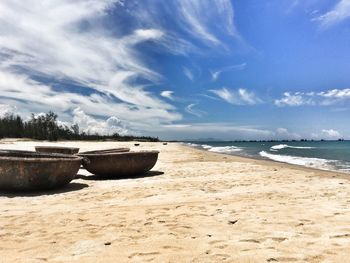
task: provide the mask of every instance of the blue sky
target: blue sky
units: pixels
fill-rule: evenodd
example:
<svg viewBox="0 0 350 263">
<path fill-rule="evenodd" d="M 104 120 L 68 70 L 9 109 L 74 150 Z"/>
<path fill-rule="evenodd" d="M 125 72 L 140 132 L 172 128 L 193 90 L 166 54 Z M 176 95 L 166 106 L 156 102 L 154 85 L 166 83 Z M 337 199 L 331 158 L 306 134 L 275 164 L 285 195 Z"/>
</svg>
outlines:
<svg viewBox="0 0 350 263">
<path fill-rule="evenodd" d="M 0 4 L 0 115 L 15 113 L 27 117 L 32 112 L 38 114 L 52 110 L 58 113 L 61 123 L 68 125 L 76 123 L 86 132 L 154 135 L 166 139 L 192 139 L 209 137 L 228 140 L 241 139 L 298 139 L 302 138 L 327 139 L 350 138 L 350 0 L 268 0 L 264 1 L 244 0 L 171 0 L 167 1 L 147 0 L 143 1 L 129 0 L 66 0 L 36 1 L 3 0 Z"/>
</svg>

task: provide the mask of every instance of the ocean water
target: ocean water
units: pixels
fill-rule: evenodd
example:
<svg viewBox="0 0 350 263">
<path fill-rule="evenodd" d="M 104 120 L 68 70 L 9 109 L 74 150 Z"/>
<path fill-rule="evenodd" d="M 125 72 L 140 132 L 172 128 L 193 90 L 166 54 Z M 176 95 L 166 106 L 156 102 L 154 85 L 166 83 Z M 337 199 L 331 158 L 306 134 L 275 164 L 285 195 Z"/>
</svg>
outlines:
<svg viewBox="0 0 350 263">
<path fill-rule="evenodd" d="M 271 160 L 325 170 L 338 171 L 350 173 L 350 141 L 322 141 L 290 142 L 211 142 L 186 142 L 187 145 L 209 151 L 228 154 L 250 157 L 254 158 Z"/>
</svg>

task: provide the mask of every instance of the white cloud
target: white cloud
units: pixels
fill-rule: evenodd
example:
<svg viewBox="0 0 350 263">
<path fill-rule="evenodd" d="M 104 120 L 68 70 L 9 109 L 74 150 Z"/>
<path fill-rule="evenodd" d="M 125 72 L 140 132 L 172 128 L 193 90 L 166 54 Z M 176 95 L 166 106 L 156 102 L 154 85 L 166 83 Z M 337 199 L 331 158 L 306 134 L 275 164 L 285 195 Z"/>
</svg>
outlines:
<svg viewBox="0 0 350 263">
<path fill-rule="evenodd" d="M 188 113 L 198 117 L 202 117 L 205 113 L 204 111 L 194 109 L 195 106 L 197 106 L 197 104 L 192 103 L 194 104 L 189 104 L 185 109 L 186 113 L 187 111 Z"/>
<path fill-rule="evenodd" d="M 143 86 L 135 84 L 137 79 L 141 79 L 151 82 L 157 81 L 163 77 L 148 67 L 145 63 L 144 55 L 138 52 L 137 44 L 147 41 L 152 41 L 156 44 L 162 44 L 165 40 L 165 34 L 161 29 L 140 27 L 125 34 L 118 33 L 121 29 L 117 23 L 114 28 L 105 27 L 104 21 L 112 8 L 121 8 L 119 0 L 79 0 L 75 1 L 63 0 L 42 1 L 30 0 L 25 2 L 17 0 L 5 0 L 0 2 L 0 79 L 1 103 L 16 106 L 23 113 L 53 110 L 68 119 L 67 113 L 78 107 L 88 114 L 94 114 L 102 116 L 121 116 L 131 122 L 152 125 L 180 120 L 181 116 L 173 106 L 163 101 Z M 78 90 L 70 85 L 69 89 L 65 89 L 65 85 L 61 85 L 59 91 L 47 82 L 39 82 L 43 78 L 58 84 L 72 84 L 82 87 Z M 87 92 L 81 92 L 85 87 Z"/>
<path fill-rule="evenodd" d="M 276 131 L 276 135 L 277 139 L 300 139 L 301 137 L 298 133 L 290 132 L 288 129 L 284 128 L 277 128 Z"/>
<path fill-rule="evenodd" d="M 314 20 L 319 21 L 322 28 L 328 28 L 337 24 L 349 18 L 350 16 L 350 0 L 339 0 L 339 1 L 333 8 L 333 9 L 322 15 L 312 20 Z"/>
<path fill-rule="evenodd" d="M 192 72 L 186 67 L 185 68 L 184 66 L 183 71 L 185 75 L 189 80 L 194 81 L 194 76 Z"/>
<path fill-rule="evenodd" d="M 234 71 L 240 70 L 244 70 L 246 68 L 247 64 L 248 63 L 244 63 L 236 65 L 226 67 L 213 71 L 210 72 L 213 81 L 216 81 L 222 73 L 229 71 L 231 71 L 236 70 Z"/>
<path fill-rule="evenodd" d="M 262 102 L 263 101 L 254 94 L 254 93 L 242 88 L 237 90 L 237 91 L 228 90 L 227 88 L 221 88 L 223 89 L 212 90 L 208 90 L 213 93 L 223 100 L 231 104 L 236 105 L 252 105 L 257 104 Z"/>
<path fill-rule="evenodd" d="M 138 22 L 140 24 L 149 26 L 153 28 L 157 28 L 167 32 L 166 40 L 163 45 L 171 48 L 174 53 L 182 54 L 186 54 L 190 51 L 192 52 L 200 46 L 211 47 L 226 47 L 224 39 L 228 36 L 235 38 L 237 41 L 242 39 L 236 28 L 234 21 L 234 9 L 231 0 L 200 0 L 154 1 L 144 1 L 134 1 L 138 4 L 133 3 L 132 8 L 132 14 Z"/>
<path fill-rule="evenodd" d="M 280 99 L 275 100 L 275 105 L 280 106 L 295 106 L 308 105 L 312 104 L 312 102 L 311 100 L 304 97 L 302 93 L 296 93 L 292 94 L 288 92 L 283 93 L 284 97 Z"/>
<path fill-rule="evenodd" d="M 45 112 L 52 110 L 58 113 L 65 120 L 69 119 L 68 113 L 73 111 L 76 107 L 80 107 L 83 111 L 89 114 L 104 116 L 115 116 L 122 117 L 131 122 L 140 125 L 156 125 L 160 123 L 168 123 L 181 119 L 181 115 L 176 113 L 171 110 L 170 106 L 165 106 L 170 109 L 168 110 L 159 106 L 149 107 L 150 103 L 145 100 L 145 105 L 141 105 L 142 102 L 137 103 L 137 97 L 134 98 L 136 104 L 132 104 L 124 102 L 117 103 L 111 98 L 103 94 L 93 94 L 84 96 L 79 94 L 66 91 L 56 91 L 51 87 L 37 82 L 23 75 L 10 73 L 0 72 L 0 87 L 3 102 L 17 107 L 19 113 L 27 115 L 31 112 Z"/>
<path fill-rule="evenodd" d="M 115 133 L 122 135 L 133 133 L 127 128 L 126 124 L 121 121 L 121 120 L 114 116 L 110 117 L 106 120 L 98 120 L 88 115 L 82 110 L 80 108 L 76 108 L 73 112 L 73 124 L 79 124 L 80 132 L 84 132 L 87 134 L 91 134 L 112 135 Z"/>
<path fill-rule="evenodd" d="M 217 36 L 215 34 L 213 29 L 213 25 L 218 25 L 214 28 L 218 31 L 225 32 L 233 36 L 240 37 L 235 27 L 234 22 L 234 12 L 232 4 L 230 0 L 219 0 L 215 1 L 201 0 L 195 0 L 191 1 L 183 0 L 179 0 L 178 2 L 181 20 L 185 25 L 189 33 L 195 36 L 212 44 L 217 45 L 221 43 Z"/>
<path fill-rule="evenodd" d="M 15 106 L 13 106 L 5 104 L 0 104 L 0 118 L 14 114 L 15 114 L 15 113 L 17 109 Z"/>
<path fill-rule="evenodd" d="M 347 89 L 334 89 L 323 92 L 318 93 L 319 96 L 322 96 L 328 98 L 345 99 L 350 98 L 350 90 L 349 88 Z"/>
<path fill-rule="evenodd" d="M 160 94 L 161 96 L 166 98 L 170 100 L 174 100 L 173 93 L 174 95 L 174 91 L 166 90 L 167 91 L 162 91 Z"/>
<path fill-rule="evenodd" d="M 313 105 L 326 106 L 335 105 L 346 101 L 350 99 L 350 89 L 331 89 L 333 90 L 328 90 L 320 92 L 297 92 L 293 93 L 287 92 L 284 93 L 282 98 L 274 100 L 274 104 L 278 106 L 294 106 Z"/>
<path fill-rule="evenodd" d="M 326 136 L 328 140 L 329 139 L 337 139 L 342 137 L 342 136 L 337 130 L 331 129 L 323 129 L 322 132 L 322 134 Z"/>
<path fill-rule="evenodd" d="M 232 123 L 193 123 L 189 124 L 171 124 L 162 126 L 158 134 L 163 138 L 184 139 L 194 139 L 200 136 L 203 138 L 217 138 L 229 140 L 242 139 L 254 139 L 258 138 L 263 139 L 270 139 L 274 137 L 274 132 L 267 130 L 248 126 L 244 126 L 236 125 Z"/>
</svg>

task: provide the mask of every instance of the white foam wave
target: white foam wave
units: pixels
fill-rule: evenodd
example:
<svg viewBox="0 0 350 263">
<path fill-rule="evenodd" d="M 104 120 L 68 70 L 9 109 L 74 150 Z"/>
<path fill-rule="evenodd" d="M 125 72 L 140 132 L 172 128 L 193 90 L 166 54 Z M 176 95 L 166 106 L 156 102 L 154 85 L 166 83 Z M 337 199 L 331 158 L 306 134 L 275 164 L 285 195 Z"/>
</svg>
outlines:
<svg viewBox="0 0 350 263">
<path fill-rule="evenodd" d="M 204 144 L 200 146 L 204 149 L 211 149 L 212 147 L 212 146 Z"/>
<path fill-rule="evenodd" d="M 278 144 L 280 145 L 275 145 L 270 148 L 271 151 L 275 151 L 286 148 L 301 149 L 312 149 L 316 147 L 311 147 L 297 146 L 293 146 L 285 144 Z"/>
<path fill-rule="evenodd" d="M 234 146 L 226 146 L 222 147 L 212 147 L 207 151 L 222 153 L 232 153 L 240 151 L 242 151 L 242 149 L 238 147 Z"/>
<path fill-rule="evenodd" d="M 187 143 L 185 144 L 191 147 L 198 147 L 196 148 L 201 147 L 199 144 L 191 143 Z"/>
<path fill-rule="evenodd" d="M 329 160 L 318 158 L 301 157 L 285 155 L 271 154 L 264 151 L 262 151 L 258 154 L 263 157 L 276 161 L 287 163 L 291 164 L 298 165 L 320 169 L 327 170 L 335 170 L 335 166 L 331 164 L 336 162 L 338 161 L 333 160 Z"/>
</svg>

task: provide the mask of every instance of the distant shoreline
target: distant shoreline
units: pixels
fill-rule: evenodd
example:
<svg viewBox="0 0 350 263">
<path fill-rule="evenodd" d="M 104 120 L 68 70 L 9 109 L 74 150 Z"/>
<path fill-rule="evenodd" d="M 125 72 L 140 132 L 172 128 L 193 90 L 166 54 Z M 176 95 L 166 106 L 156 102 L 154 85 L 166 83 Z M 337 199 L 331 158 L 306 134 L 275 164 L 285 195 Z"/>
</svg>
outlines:
<svg viewBox="0 0 350 263">
<path fill-rule="evenodd" d="M 292 164 L 285 162 L 278 161 L 257 156 L 245 156 L 233 153 L 227 154 L 229 153 L 217 152 L 212 152 L 205 149 L 191 146 L 187 145 L 184 142 L 183 144 L 179 143 L 179 145 L 188 148 L 199 151 L 204 152 L 210 155 L 223 155 L 235 161 L 258 162 L 259 164 L 268 165 L 273 165 L 277 164 L 282 166 L 283 167 L 296 168 L 294 169 L 305 171 L 312 171 L 319 172 L 323 174 L 329 174 L 329 173 L 338 177 L 339 176 L 342 178 L 350 180 L 350 174 L 345 172 L 334 170 L 319 169 L 319 168 L 304 166 L 302 165 Z"/>
</svg>

